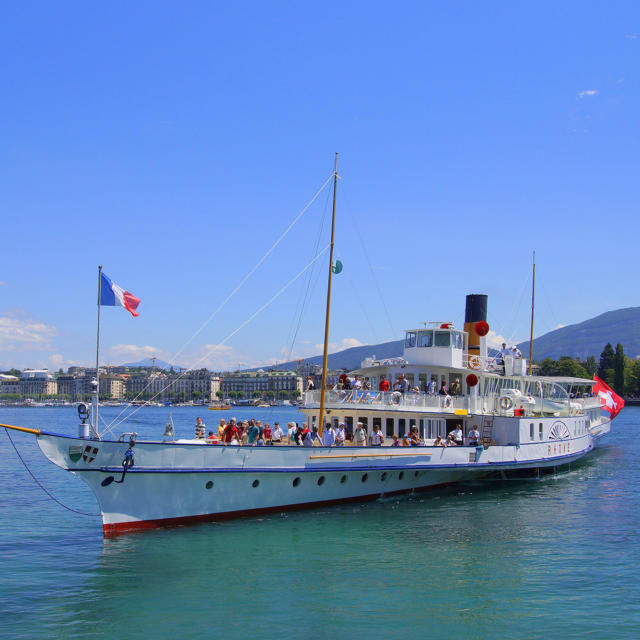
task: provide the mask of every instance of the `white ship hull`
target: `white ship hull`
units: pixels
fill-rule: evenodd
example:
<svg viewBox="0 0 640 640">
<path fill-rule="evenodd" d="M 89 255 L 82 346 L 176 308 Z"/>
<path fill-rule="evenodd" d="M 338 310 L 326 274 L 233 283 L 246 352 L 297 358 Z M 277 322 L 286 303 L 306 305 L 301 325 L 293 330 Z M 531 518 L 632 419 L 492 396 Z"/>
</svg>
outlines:
<svg viewBox="0 0 640 640">
<path fill-rule="evenodd" d="M 55 464 L 80 476 L 95 493 L 102 514 L 104 534 L 110 536 L 129 531 L 227 518 L 334 503 L 375 499 L 380 497 L 423 490 L 517 469 L 535 469 L 563 466 L 582 457 L 594 448 L 594 436 L 590 433 L 556 442 L 542 442 L 519 445 L 482 447 L 308 447 L 285 446 L 263 447 L 147 442 L 139 442 L 133 447 L 135 464 L 123 475 L 123 460 L 129 445 L 124 442 L 86 440 L 41 432 L 37 439 L 42 452 Z"/>
</svg>

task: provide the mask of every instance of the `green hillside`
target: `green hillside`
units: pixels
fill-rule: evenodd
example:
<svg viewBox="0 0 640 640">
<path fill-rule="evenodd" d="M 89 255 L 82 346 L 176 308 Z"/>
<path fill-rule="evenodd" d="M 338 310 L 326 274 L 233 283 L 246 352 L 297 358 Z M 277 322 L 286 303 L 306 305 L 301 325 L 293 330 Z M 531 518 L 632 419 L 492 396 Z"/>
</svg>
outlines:
<svg viewBox="0 0 640 640">
<path fill-rule="evenodd" d="M 606 343 L 610 343 L 615 347 L 616 343 L 621 343 L 627 356 L 634 358 L 640 354 L 640 307 L 632 307 L 608 312 L 578 324 L 570 325 L 557 329 L 534 339 L 534 361 L 539 361 L 545 358 L 557 359 L 563 356 L 569 356 L 584 360 L 591 354 L 598 359 Z M 529 352 L 529 341 L 517 345 L 526 357 Z"/>
</svg>

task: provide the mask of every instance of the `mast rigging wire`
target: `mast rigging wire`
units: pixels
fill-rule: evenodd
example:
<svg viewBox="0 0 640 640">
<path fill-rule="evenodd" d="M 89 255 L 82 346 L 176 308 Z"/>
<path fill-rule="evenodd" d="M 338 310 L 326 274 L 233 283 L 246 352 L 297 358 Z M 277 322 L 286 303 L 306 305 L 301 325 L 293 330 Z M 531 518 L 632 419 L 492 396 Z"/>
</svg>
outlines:
<svg viewBox="0 0 640 640">
<path fill-rule="evenodd" d="M 200 334 L 213 319 L 224 307 L 275 249 L 289 232 L 306 212 L 334 177 L 333 172 L 318 190 L 307 204 L 294 219 L 268 250 L 225 299 L 196 331 L 179 349 L 171 358 L 173 362 L 193 340 L 196 336 Z M 151 383 L 150 381 L 136 396 L 133 400 L 137 400 L 149 387 Z M 124 409 L 109 423 L 109 427 L 115 423 L 126 410 Z M 193 367 L 189 367 L 186 371 L 190 371 Z M 181 377 L 179 376 L 176 381 Z"/>
<path fill-rule="evenodd" d="M 224 344 L 236 334 L 279 297 L 283 293 L 325 253 L 329 248 L 331 244 L 327 244 L 309 263 L 290 280 L 275 294 L 256 311 L 244 321 L 221 341 L 213 346 L 217 347 Z M 169 384 L 164 387 L 153 396 L 151 400 L 162 394 L 165 390 L 169 388 L 179 379 L 208 357 L 213 350 L 209 348 L 201 358 L 194 363 Z M 114 427 L 118 426 L 136 414 L 145 405 L 141 405 L 131 412 L 122 420 L 116 423 L 117 418 L 112 421 L 104 433 L 112 431 Z"/>
</svg>

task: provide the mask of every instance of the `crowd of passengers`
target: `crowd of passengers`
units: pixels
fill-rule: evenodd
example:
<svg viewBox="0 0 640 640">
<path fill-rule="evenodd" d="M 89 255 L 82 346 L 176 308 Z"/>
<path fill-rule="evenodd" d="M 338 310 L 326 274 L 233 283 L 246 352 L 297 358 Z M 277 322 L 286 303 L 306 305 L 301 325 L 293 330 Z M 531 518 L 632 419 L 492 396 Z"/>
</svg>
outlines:
<svg viewBox="0 0 640 640">
<path fill-rule="evenodd" d="M 363 422 L 358 422 L 353 430 L 343 422 L 335 426 L 328 422 L 321 437 L 315 425 L 310 429 L 306 423 L 289 422 L 285 430 L 281 428 L 279 422 L 274 422 L 272 426 L 268 423 L 253 419 L 238 422 L 234 417 L 227 423 L 225 419 L 221 419 L 217 431 L 207 431 L 204 423 L 201 418 L 196 418 L 195 438 L 210 444 L 259 446 L 287 445 L 312 447 L 317 446 L 333 447 L 350 446 L 366 446 L 379 447 L 385 445 L 385 439 L 380 426 L 374 426 L 369 434 Z M 480 435 L 476 424 L 471 428 L 465 440 L 461 424 L 457 425 L 444 439 L 438 435 L 431 446 L 451 447 L 456 446 L 479 446 Z M 429 446 L 419 435 L 418 426 L 412 426 L 410 432 L 402 436 L 394 435 L 389 446 L 395 447 L 404 446 Z"/>
<path fill-rule="evenodd" d="M 389 380 L 382 373 L 378 387 L 378 391 L 384 392 L 388 392 L 392 391 L 401 394 L 418 394 L 423 393 L 431 395 L 454 396 L 461 395 L 462 391 L 459 377 L 455 379 L 449 387 L 444 380 L 438 388 L 437 377 L 432 376 L 430 381 L 424 384 L 422 389 L 418 386 L 411 386 L 405 374 L 399 375 L 392 387 Z M 362 377 L 357 374 L 350 376 L 344 372 L 339 378 L 335 385 L 331 384 L 327 385 L 327 389 L 340 391 L 345 390 L 356 390 L 371 391 L 372 387 L 369 377 Z M 307 379 L 306 390 L 310 391 L 316 388 L 312 378 L 309 376 Z"/>
</svg>

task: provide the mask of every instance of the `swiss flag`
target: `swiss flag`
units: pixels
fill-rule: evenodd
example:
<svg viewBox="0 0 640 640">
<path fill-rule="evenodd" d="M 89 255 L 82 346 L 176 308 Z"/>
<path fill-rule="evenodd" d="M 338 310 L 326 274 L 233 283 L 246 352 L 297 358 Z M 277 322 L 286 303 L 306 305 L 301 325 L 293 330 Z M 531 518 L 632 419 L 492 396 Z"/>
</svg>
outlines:
<svg viewBox="0 0 640 640">
<path fill-rule="evenodd" d="M 618 395 L 602 380 L 596 375 L 593 376 L 596 383 L 593 388 L 593 392 L 600 398 L 601 404 L 601 408 L 609 412 L 612 420 L 624 407 L 624 400 Z"/>
</svg>

